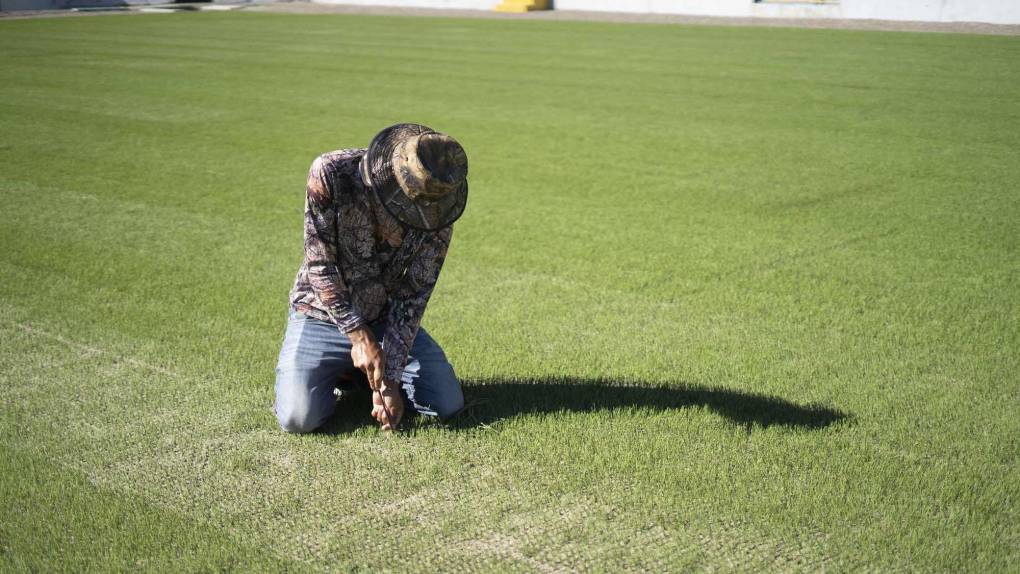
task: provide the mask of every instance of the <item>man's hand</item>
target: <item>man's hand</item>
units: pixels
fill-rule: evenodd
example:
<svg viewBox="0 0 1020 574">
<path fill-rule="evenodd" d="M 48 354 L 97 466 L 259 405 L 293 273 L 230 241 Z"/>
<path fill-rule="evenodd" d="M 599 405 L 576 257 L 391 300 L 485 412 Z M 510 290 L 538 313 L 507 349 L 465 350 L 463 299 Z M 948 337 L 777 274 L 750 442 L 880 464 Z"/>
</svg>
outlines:
<svg viewBox="0 0 1020 574">
<path fill-rule="evenodd" d="M 372 415 L 380 424 L 383 430 L 395 430 L 403 415 L 404 411 L 404 401 L 397 385 L 387 381 L 379 390 L 373 392 L 373 404 Z"/>
<path fill-rule="evenodd" d="M 385 357 L 372 331 L 366 327 L 362 327 L 347 334 L 352 343 L 351 357 L 355 367 L 361 370 L 366 374 L 373 397 L 373 404 L 372 415 L 380 424 L 383 430 L 395 430 L 404 412 L 404 403 L 397 384 L 384 382 L 385 364 Z"/>
<path fill-rule="evenodd" d="M 352 343 L 351 355 L 354 366 L 366 374 L 370 388 L 374 391 L 378 391 L 382 387 L 385 368 L 385 357 L 380 346 L 371 330 L 367 327 L 360 327 L 347 334 Z"/>
</svg>

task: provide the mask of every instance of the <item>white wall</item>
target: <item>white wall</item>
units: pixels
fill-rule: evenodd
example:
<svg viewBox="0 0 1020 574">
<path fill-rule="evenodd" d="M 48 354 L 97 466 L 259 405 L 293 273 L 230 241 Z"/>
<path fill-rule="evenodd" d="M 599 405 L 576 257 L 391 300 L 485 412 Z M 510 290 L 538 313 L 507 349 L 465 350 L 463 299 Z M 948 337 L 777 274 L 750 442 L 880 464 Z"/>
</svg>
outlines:
<svg viewBox="0 0 1020 574">
<path fill-rule="evenodd" d="M 466 9 L 491 10 L 502 0 L 311 0 L 318 3 L 327 4 L 360 5 L 410 7 L 433 8 Z"/>
<path fill-rule="evenodd" d="M 756 3 L 751 0 L 555 0 L 555 8 L 563 10 L 581 10 L 756 17 L 774 17 L 795 18 L 800 17 L 905 20 L 940 22 L 953 22 L 964 21 L 1006 24 L 1020 24 L 1020 0 L 840 0 L 831 4 L 775 2 Z"/>
<path fill-rule="evenodd" d="M 945 0 L 942 14 L 943 21 L 970 21 L 1012 24 L 1020 24 L 1020 0 Z"/>
<path fill-rule="evenodd" d="M 699 15 L 748 16 L 751 0 L 554 0 L 555 9 L 568 10 L 603 11 L 641 13 L 665 13 Z"/>
</svg>

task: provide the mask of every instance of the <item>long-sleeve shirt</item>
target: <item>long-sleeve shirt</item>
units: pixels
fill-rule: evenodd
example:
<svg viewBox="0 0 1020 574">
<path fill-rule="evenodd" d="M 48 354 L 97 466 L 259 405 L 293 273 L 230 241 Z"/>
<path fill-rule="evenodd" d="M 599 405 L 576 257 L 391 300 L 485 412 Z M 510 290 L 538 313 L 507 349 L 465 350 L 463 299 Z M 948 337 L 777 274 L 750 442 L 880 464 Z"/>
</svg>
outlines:
<svg viewBox="0 0 1020 574">
<path fill-rule="evenodd" d="M 335 324 L 345 333 L 383 320 L 385 328 L 382 344 L 385 360 L 385 377 L 387 381 L 399 382 L 426 306 L 437 280 L 451 240 L 452 226 L 433 232 L 404 227 L 384 209 L 372 190 L 364 186 L 357 167 L 365 149 L 345 149 L 322 154 L 312 163 L 307 180 L 304 214 L 304 258 L 290 295 L 292 309 L 314 318 Z"/>
</svg>

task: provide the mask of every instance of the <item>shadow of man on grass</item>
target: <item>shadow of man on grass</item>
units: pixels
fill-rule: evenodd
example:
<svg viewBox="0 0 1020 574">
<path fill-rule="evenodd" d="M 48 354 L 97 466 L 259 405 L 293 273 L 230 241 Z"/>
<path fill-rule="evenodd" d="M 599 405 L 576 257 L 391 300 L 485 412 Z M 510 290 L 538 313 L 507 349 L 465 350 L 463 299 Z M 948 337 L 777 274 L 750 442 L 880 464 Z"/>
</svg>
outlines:
<svg viewBox="0 0 1020 574">
<path fill-rule="evenodd" d="M 566 412 L 591 412 L 630 408 L 664 411 L 698 407 L 704 407 L 747 429 L 781 426 L 805 429 L 820 429 L 851 417 L 847 413 L 820 405 L 799 405 L 781 398 L 721 388 L 712 388 L 694 385 L 668 386 L 595 379 L 564 378 L 547 380 L 462 380 L 466 403 L 464 410 L 445 425 L 452 430 L 463 430 L 492 425 L 501 420 L 521 415 Z M 366 388 L 347 397 L 338 404 L 336 414 L 323 430 L 328 433 L 342 434 L 361 426 L 374 424 L 369 414 L 370 397 Z M 417 417 L 409 426 L 420 424 L 422 417 Z"/>
</svg>

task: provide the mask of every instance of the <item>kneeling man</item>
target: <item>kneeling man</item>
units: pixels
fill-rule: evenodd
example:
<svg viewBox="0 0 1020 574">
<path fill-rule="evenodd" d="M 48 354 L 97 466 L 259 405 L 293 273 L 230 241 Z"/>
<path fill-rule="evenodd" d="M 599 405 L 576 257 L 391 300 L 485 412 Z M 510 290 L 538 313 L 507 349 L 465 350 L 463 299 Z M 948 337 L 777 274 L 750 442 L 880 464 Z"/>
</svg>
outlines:
<svg viewBox="0 0 1020 574">
<path fill-rule="evenodd" d="M 467 157 L 455 139 L 418 124 L 397 124 L 378 133 L 367 149 L 346 149 L 322 154 L 311 166 L 307 184 L 304 217 L 304 259 L 292 291 L 288 325 L 276 369 L 275 412 L 282 428 L 287 432 L 306 433 L 323 425 L 335 410 L 335 387 L 357 369 L 364 373 L 373 392 L 372 416 L 387 430 L 395 429 L 407 407 L 423 414 L 447 418 L 463 408 L 463 397 L 459 381 L 439 345 L 419 325 L 448 249 L 454 221 L 463 213 L 467 198 Z"/>
</svg>

